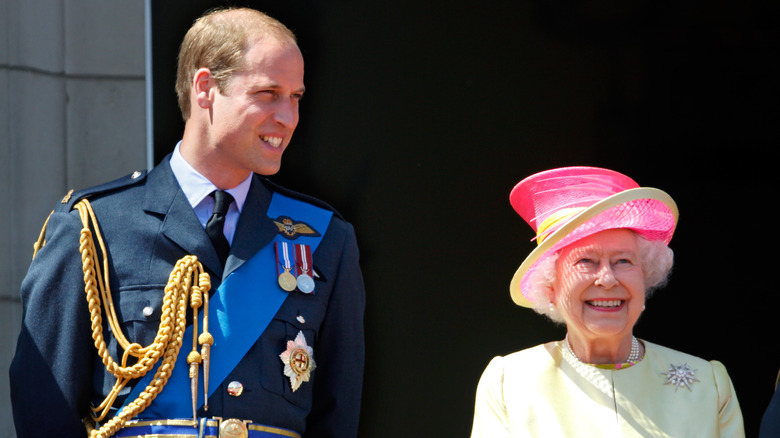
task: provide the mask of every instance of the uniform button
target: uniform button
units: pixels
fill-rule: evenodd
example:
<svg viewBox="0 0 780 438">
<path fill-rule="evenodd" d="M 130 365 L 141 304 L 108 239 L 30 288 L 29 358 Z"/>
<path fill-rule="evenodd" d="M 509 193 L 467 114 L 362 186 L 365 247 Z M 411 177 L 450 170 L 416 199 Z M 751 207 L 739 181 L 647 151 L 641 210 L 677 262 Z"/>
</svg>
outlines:
<svg viewBox="0 0 780 438">
<path fill-rule="evenodd" d="M 133 172 L 131 176 L 131 179 L 136 179 L 141 176 L 142 172 L 136 170 L 136 171 Z"/>
<path fill-rule="evenodd" d="M 148 318 L 149 317 L 154 313 L 154 308 L 150 306 L 148 306 L 143 309 L 143 315 Z"/>
<path fill-rule="evenodd" d="M 232 396 L 237 397 L 241 396 L 243 391 L 243 386 L 240 382 L 236 381 L 233 381 L 228 384 L 227 390 L 228 394 Z"/>
</svg>

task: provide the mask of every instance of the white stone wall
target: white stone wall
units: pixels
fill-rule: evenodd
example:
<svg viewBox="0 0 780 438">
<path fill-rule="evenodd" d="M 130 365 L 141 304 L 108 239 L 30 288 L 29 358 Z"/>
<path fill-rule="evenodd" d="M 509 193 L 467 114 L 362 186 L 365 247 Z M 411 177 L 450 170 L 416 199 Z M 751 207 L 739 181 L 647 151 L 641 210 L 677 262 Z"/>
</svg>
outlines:
<svg viewBox="0 0 780 438">
<path fill-rule="evenodd" d="M 1 0 L 0 5 L 0 206 L 0 308 L 0 437 L 15 437 L 8 391 L 8 366 L 13 355 L 21 320 L 19 286 L 31 259 L 32 246 L 48 213 L 70 188 L 81 188 L 113 179 L 146 166 L 146 139 L 144 35 L 144 0 Z"/>
</svg>

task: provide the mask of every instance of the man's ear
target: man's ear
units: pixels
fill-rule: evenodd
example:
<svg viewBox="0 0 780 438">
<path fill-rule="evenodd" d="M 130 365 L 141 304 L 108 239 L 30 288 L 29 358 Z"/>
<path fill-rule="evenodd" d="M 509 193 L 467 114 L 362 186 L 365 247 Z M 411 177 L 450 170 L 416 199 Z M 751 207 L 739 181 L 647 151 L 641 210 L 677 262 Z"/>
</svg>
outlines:
<svg viewBox="0 0 780 438">
<path fill-rule="evenodd" d="M 201 68 L 194 73 L 192 88 L 194 94 L 195 100 L 200 107 L 205 109 L 210 108 L 213 102 L 213 97 L 217 90 L 217 86 L 215 81 L 208 68 Z"/>
</svg>

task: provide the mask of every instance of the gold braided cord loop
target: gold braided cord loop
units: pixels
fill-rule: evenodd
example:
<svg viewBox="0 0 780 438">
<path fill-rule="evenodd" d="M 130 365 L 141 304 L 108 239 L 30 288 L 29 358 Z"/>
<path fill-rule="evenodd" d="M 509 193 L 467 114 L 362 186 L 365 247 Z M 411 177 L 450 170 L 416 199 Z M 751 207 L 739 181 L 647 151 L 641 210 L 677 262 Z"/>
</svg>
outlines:
<svg viewBox="0 0 780 438">
<path fill-rule="evenodd" d="M 42 227 L 41 231 L 37 240 L 33 245 L 33 254 L 32 259 L 34 259 L 37 253 L 46 243 L 45 239 L 45 235 L 49 219 L 54 212 L 53 210 L 47 217 Z"/>
<path fill-rule="evenodd" d="M 188 303 L 193 310 L 193 321 L 197 324 L 197 312 L 207 298 L 211 286 L 209 276 L 195 256 L 188 255 L 176 262 L 164 291 L 161 319 L 157 334 L 153 342 L 145 347 L 129 342 L 122 332 L 117 316 L 110 289 L 108 275 L 107 251 L 98 227 L 98 223 L 89 201 L 83 199 L 76 204 L 83 226 L 81 233 L 79 249 L 82 261 L 86 297 L 91 320 L 92 336 L 95 346 L 107 371 L 116 377 L 116 382 L 110 393 L 100 405 L 92 408 L 91 418 L 84 419 L 90 438 L 108 438 L 124 426 L 126 422 L 143 411 L 163 389 L 171 375 L 182 344 L 186 325 L 186 312 Z M 137 399 L 130 402 L 115 416 L 96 430 L 96 424 L 105 418 L 119 393 L 129 381 L 146 375 L 161 360 L 160 364 L 151 382 L 140 394 Z M 125 352 L 119 365 L 110 355 L 103 336 L 102 315 L 104 310 L 110 329 Z M 101 267 L 90 224 L 99 245 L 103 262 Z M 197 349 L 197 325 L 193 333 L 193 351 Z M 127 365 L 130 356 L 137 359 L 133 365 Z"/>
</svg>

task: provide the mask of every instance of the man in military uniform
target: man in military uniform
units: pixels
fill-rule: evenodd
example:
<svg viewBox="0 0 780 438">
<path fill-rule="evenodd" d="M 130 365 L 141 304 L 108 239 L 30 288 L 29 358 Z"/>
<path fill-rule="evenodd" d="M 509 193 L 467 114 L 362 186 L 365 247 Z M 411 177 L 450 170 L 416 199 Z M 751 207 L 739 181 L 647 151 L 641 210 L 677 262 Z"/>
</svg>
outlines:
<svg viewBox="0 0 780 438">
<path fill-rule="evenodd" d="M 69 194 L 51 214 L 22 288 L 24 320 L 10 374 L 14 418 L 18 437 L 153 436 L 274 436 L 349 437 L 357 434 L 364 358 L 363 318 L 365 295 L 353 227 L 326 204 L 276 186 L 262 176 L 276 173 L 298 121 L 298 104 L 304 92 L 303 59 L 293 34 L 279 22 L 252 9 L 234 8 L 209 12 L 194 23 L 181 45 L 176 89 L 185 123 L 184 135 L 174 151 L 149 173 L 139 172 L 97 187 Z"/>
</svg>

